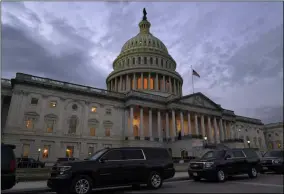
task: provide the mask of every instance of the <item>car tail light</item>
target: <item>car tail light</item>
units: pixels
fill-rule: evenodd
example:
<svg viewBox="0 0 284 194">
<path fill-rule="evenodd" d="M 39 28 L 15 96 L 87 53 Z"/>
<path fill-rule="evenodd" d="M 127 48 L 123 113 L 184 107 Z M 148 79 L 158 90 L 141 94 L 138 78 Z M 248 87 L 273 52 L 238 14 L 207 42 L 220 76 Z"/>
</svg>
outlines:
<svg viewBox="0 0 284 194">
<path fill-rule="evenodd" d="M 16 167 L 16 163 L 15 160 L 12 160 L 10 163 L 10 169 L 13 173 Z"/>
</svg>

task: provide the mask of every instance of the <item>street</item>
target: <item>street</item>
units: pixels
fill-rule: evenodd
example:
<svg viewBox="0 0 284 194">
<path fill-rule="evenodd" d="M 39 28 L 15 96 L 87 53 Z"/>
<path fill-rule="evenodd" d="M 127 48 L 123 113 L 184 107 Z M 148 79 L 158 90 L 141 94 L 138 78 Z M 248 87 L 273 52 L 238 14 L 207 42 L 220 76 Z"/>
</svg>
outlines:
<svg viewBox="0 0 284 194">
<path fill-rule="evenodd" d="M 241 176 L 235 177 L 228 181 L 224 183 L 218 183 L 206 181 L 195 182 L 191 180 L 181 180 L 169 182 L 165 182 L 161 189 L 157 190 L 147 190 L 144 186 L 139 190 L 133 190 L 130 187 L 112 188 L 105 190 L 94 190 L 94 193 L 106 194 L 109 193 L 123 194 L 138 193 L 283 193 L 283 175 L 271 174 L 267 174 L 263 175 L 259 174 L 259 177 L 255 179 L 250 179 L 245 176 Z M 18 190 L 1 192 L 3 193 L 16 194 L 55 194 L 55 192 L 46 192 L 35 189 L 27 191 L 27 189 L 22 191 Z"/>
</svg>

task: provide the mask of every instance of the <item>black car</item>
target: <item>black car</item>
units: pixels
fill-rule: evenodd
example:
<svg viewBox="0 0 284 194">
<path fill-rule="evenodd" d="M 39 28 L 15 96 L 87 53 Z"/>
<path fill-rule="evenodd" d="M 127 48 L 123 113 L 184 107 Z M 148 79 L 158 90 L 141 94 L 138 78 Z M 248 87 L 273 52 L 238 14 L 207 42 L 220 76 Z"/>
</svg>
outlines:
<svg viewBox="0 0 284 194">
<path fill-rule="evenodd" d="M 34 159 L 34 158 L 23 157 L 21 158 L 17 158 L 17 167 L 20 168 L 43 168 L 45 167 L 45 163 Z"/>
<path fill-rule="evenodd" d="M 271 150 L 273 151 L 269 151 L 264 154 L 261 160 L 261 164 L 262 170 L 261 168 L 261 173 L 264 173 L 270 171 L 278 173 L 284 173 L 284 169 L 283 154 L 284 151 L 282 150 Z"/>
<path fill-rule="evenodd" d="M 250 178 L 256 178 L 260 169 L 260 159 L 256 152 L 253 149 L 245 148 L 243 149 L 233 149 L 215 150 L 206 152 L 200 159 L 190 162 L 188 172 L 190 177 L 197 181 L 198 181 L 202 178 L 212 180 L 216 180 L 220 182 L 224 182 L 229 177 L 240 174 L 248 174 Z"/>
<path fill-rule="evenodd" d="M 10 189 L 16 184 L 16 160 L 14 152 L 15 146 L 1 143 L 1 190 L 5 190 Z"/>
<path fill-rule="evenodd" d="M 156 189 L 160 188 L 162 186 L 163 180 L 174 177 L 175 171 L 172 159 L 168 150 L 163 148 L 135 147 L 123 147 L 121 148 L 107 148 L 99 151 L 85 160 L 61 163 L 52 168 L 51 175 L 47 182 L 47 186 L 58 193 L 72 193 L 89 194 L 93 188 L 103 188 L 111 186 L 118 186 L 131 185 L 136 188 L 145 183 L 151 188 Z"/>
<path fill-rule="evenodd" d="M 58 158 L 55 164 L 53 165 L 55 166 L 61 163 L 67 162 L 70 161 L 78 161 L 79 159 L 78 158 L 70 157 L 61 157 L 63 158 Z"/>
</svg>

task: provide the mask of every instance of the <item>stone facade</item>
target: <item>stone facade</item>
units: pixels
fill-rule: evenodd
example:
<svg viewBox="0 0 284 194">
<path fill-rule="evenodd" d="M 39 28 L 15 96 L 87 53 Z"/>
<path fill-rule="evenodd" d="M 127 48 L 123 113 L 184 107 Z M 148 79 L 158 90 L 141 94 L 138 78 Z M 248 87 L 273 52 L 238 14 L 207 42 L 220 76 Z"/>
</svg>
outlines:
<svg viewBox="0 0 284 194">
<path fill-rule="evenodd" d="M 283 130 L 284 126 L 283 122 L 280 122 L 276 123 L 271 123 L 264 126 L 263 130 L 267 145 L 267 146 L 269 150 L 274 149 L 283 149 Z"/>
<path fill-rule="evenodd" d="M 253 147 L 261 149 L 266 149 L 263 131 L 263 123 L 259 120 L 235 115 L 233 111 L 223 108 L 201 93 L 196 93 L 182 97 L 182 88 L 183 80 L 176 70 L 176 62 L 169 54 L 164 44 L 150 33 L 150 22 L 144 19 L 139 23 L 140 33 L 125 43 L 120 54 L 113 64 L 114 69 L 106 79 L 107 90 L 85 86 L 19 73 L 12 80 L 2 79 L 2 136 L 2 142 L 16 144 L 16 156 L 27 156 L 37 158 L 44 161 L 54 161 L 59 157 L 71 156 L 81 158 L 85 157 L 99 149 L 106 147 L 133 146 L 150 146 L 165 147 L 171 150 L 173 157 L 179 157 L 189 155 L 198 155 L 202 153 L 203 147 L 205 145 L 222 143 L 230 147 Z"/>
</svg>

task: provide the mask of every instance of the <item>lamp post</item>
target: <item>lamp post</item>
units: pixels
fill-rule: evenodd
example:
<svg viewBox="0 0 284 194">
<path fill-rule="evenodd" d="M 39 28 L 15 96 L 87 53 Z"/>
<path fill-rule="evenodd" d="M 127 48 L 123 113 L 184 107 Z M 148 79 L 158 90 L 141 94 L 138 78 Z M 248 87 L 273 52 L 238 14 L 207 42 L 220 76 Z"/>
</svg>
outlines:
<svg viewBox="0 0 284 194">
<path fill-rule="evenodd" d="M 37 159 L 39 162 L 39 158 L 41 150 L 39 147 L 38 152 L 38 159 Z"/>
<path fill-rule="evenodd" d="M 207 136 L 205 136 L 204 139 L 204 146 L 206 149 L 207 145 Z"/>
<path fill-rule="evenodd" d="M 248 146 L 250 149 L 250 140 L 247 140 Z"/>
</svg>

